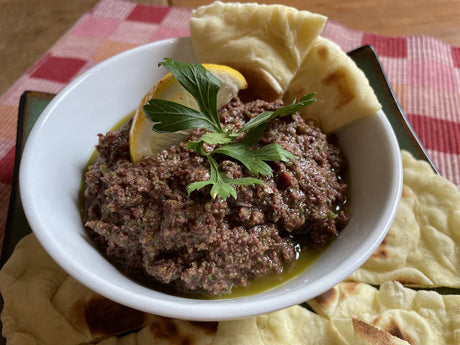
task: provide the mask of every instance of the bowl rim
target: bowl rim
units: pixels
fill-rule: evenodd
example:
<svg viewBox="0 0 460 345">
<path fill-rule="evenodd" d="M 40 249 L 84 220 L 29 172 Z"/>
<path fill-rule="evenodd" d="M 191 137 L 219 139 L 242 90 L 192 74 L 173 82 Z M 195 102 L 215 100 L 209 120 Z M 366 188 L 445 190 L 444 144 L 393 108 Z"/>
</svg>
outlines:
<svg viewBox="0 0 460 345">
<path fill-rule="evenodd" d="M 151 296 L 141 295 L 133 291 L 129 291 L 113 284 L 107 285 L 95 274 L 88 275 L 86 270 L 82 271 L 78 266 L 67 260 L 62 261 L 62 255 L 54 240 L 47 231 L 44 224 L 36 215 L 36 206 L 29 203 L 31 190 L 27 188 L 20 188 L 21 198 L 26 217 L 33 231 L 44 248 L 55 261 L 68 273 L 80 282 L 96 292 L 110 299 L 133 308 L 146 312 L 174 318 L 185 318 L 189 320 L 206 321 L 226 320 L 254 316 L 282 309 L 305 301 L 318 295 L 343 280 L 352 272 L 358 268 L 375 250 L 384 238 L 388 231 L 396 214 L 402 189 L 402 163 L 398 143 L 392 128 L 382 109 L 376 115 L 388 134 L 391 144 L 390 157 L 395 168 L 394 172 L 395 187 L 391 192 L 392 207 L 388 210 L 388 216 L 382 225 L 382 231 L 372 241 L 364 252 L 360 253 L 349 270 L 335 270 L 335 276 L 328 280 L 328 286 L 313 284 L 307 292 L 301 290 L 291 294 L 281 294 L 274 298 L 270 299 L 270 303 L 263 303 L 258 299 L 252 300 L 251 296 L 226 299 L 200 300 L 181 297 L 176 297 L 165 299 L 157 298 L 153 305 Z M 163 45 L 173 45 L 190 44 L 190 37 L 171 39 L 155 42 L 134 48 L 110 58 L 87 71 L 66 86 L 50 103 L 45 109 L 35 124 L 25 145 L 20 166 L 19 177 L 20 185 L 24 186 L 31 182 L 31 160 L 33 155 L 34 143 L 40 134 L 40 129 L 54 113 L 55 108 L 85 80 L 94 73 L 105 68 L 120 59 L 124 59 L 141 51 L 150 50 Z M 263 292 L 256 295 L 262 296 L 267 292 Z"/>
</svg>

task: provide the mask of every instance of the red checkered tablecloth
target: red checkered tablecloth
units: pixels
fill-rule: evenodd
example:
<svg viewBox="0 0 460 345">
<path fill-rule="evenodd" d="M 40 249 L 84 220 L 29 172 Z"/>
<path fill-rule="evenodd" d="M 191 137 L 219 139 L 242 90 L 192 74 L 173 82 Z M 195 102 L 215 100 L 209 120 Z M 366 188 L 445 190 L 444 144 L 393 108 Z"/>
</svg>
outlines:
<svg viewBox="0 0 460 345">
<path fill-rule="evenodd" d="M 118 0 L 101 0 L 92 10 L 82 16 L 69 31 L 10 88 L 0 99 L 0 241 L 3 236 L 5 226 L 13 174 L 17 115 L 20 96 L 26 90 L 57 93 L 74 78 L 100 62 L 118 53 L 143 44 L 164 39 L 189 35 L 189 25 L 190 9 L 149 6 Z M 406 37 L 388 37 L 351 30 L 338 24 L 330 20 L 321 35 L 334 41 L 347 51 L 369 43 L 374 46 L 398 98 L 411 123 L 434 162 L 443 176 L 460 186 L 460 47 L 453 47 L 434 38 L 422 36 Z"/>
</svg>

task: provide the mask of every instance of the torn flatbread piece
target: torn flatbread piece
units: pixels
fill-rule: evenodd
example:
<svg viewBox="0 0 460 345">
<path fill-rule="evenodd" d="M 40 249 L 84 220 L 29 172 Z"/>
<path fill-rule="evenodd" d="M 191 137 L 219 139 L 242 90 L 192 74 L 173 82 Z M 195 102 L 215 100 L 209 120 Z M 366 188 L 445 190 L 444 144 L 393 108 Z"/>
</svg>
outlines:
<svg viewBox="0 0 460 345">
<path fill-rule="evenodd" d="M 282 5 L 265 5 L 254 3 L 224 3 L 217 1 L 207 6 L 202 6 L 192 12 L 190 23 L 190 32 L 195 54 L 200 63 L 212 63 L 228 65 L 240 71 L 245 77 L 249 84 L 248 92 L 252 93 L 252 97 L 268 100 L 277 98 L 282 95 L 304 60 L 313 43 L 320 34 L 327 20 L 324 16 Z"/>
<path fill-rule="evenodd" d="M 4 302 L 1 318 L 3 327 L 2 333 L 9 345 L 62 344 L 78 344 L 92 339 L 89 328 L 80 329 L 67 320 L 54 305 L 52 299 L 68 276 L 44 251 L 33 235 L 29 235 L 19 242 L 10 258 L 0 272 L 0 289 Z"/>
<path fill-rule="evenodd" d="M 320 101 L 305 107 L 301 112 L 302 117 L 312 121 L 327 133 L 334 132 L 346 125 L 361 118 L 375 114 L 381 107 L 376 95 L 364 73 L 344 51 L 335 43 L 320 36 L 315 42 L 304 62 L 287 89 L 283 99 L 286 103 L 290 103 L 295 99 L 299 99 L 304 95 L 315 92 Z"/>
<path fill-rule="evenodd" d="M 306 345 L 334 344 L 338 345 L 375 344 L 404 344 L 408 343 L 384 331 L 378 329 L 362 321 L 349 319 L 331 320 L 318 315 L 300 306 L 295 306 L 283 310 L 246 319 L 220 322 L 212 345 L 231 345 L 235 344 L 244 345 L 289 345 L 293 344 Z"/>
<path fill-rule="evenodd" d="M 429 164 L 424 161 L 416 160 L 408 151 L 402 151 L 403 169 L 403 189 L 401 201 L 394 221 L 387 235 L 382 243 L 366 262 L 346 280 L 363 282 L 378 285 L 390 280 L 398 281 L 407 286 L 426 287 L 443 287 L 460 288 L 460 192 L 455 185 L 443 177 L 435 173 Z"/>
<path fill-rule="evenodd" d="M 191 322 L 183 320 L 166 318 L 157 316 L 159 317 L 152 317 L 147 326 L 137 331 L 120 336 L 113 336 L 96 343 L 100 345 L 178 345 L 182 344 L 187 345 L 211 345 L 217 329 L 218 322 Z"/>
<path fill-rule="evenodd" d="M 178 343 L 192 343 L 198 345 L 209 345 L 218 324 L 213 325 L 166 318 L 149 314 L 123 306 L 104 297 L 87 288 L 63 271 L 49 256 L 41 246 L 34 235 L 30 234 L 19 242 L 10 258 L 0 272 L 0 289 L 4 302 L 1 318 L 3 327 L 2 332 L 9 345 L 75 345 L 95 342 L 147 327 L 146 331 L 137 336 L 143 341 L 138 344 L 169 344 L 171 339 L 176 339 Z M 150 339 L 146 343 L 141 339 Z"/>
<path fill-rule="evenodd" d="M 310 311 L 300 306 L 295 306 L 280 311 L 244 319 L 220 322 L 211 344 L 216 345 L 293 345 L 319 345 L 323 344 L 348 345 L 408 345 L 409 343 L 362 321 L 355 319 L 338 319 L 333 322 Z M 145 327 L 140 331 L 120 337 L 112 337 L 99 343 L 101 345 L 142 345 L 193 344 L 198 345 L 202 343 L 188 342 L 173 338 L 168 342 L 151 342 L 149 327 Z"/>
<path fill-rule="evenodd" d="M 367 284 L 351 282 L 342 282 L 327 292 L 307 302 L 318 314 L 334 322 L 338 320 L 357 319 L 380 330 L 387 332 L 413 345 L 432 344 L 442 345 L 455 344 L 460 344 L 460 295 L 441 295 L 433 291 L 416 291 L 405 287 L 397 282 L 386 282 L 380 286 L 379 290 Z"/>
</svg>

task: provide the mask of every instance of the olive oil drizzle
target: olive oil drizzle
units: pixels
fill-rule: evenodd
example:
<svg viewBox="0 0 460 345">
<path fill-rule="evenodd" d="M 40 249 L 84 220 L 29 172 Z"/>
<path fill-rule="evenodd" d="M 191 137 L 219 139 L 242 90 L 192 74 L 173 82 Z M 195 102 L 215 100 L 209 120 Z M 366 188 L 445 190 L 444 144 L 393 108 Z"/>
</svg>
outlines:
<svg viewBox="0 0 460 345">
<path fill-rule="evenodd" d="M 94 149 L 90 156 L 90 157 L 85 165 L 81 179 L 80 183 L 79 194 L 78 201 L 79 199 L 79 209 L 82 222 L 85 218 L 86 200 L 84 193 L 86 188 L 86 181 L 85 176 L 88 170 L 89 166 L 95 163 L 98 157 L 98 153 L 96 149 Z M 117 122 L 114 126 L 110 128 L 110 131 L 116 131 L 120 129 L 124 125 L 133 117 L 135 110 L 133 110 Z"/>
</svg>

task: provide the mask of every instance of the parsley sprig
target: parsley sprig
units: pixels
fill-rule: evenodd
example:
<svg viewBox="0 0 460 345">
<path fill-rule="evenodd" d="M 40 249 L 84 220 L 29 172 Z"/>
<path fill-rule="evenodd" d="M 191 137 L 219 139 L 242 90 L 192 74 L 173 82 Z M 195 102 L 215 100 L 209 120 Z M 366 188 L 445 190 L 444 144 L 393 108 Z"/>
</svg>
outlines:
<svg viewBox="0 0 460 345">
<path fill-rule="evenodd" d="M 272 176 L 272 170 L 266 161 L 287 161 L 296 157 L 277 143 L 272 143 L 256 149 L 251 149 L 259 140 L 270 121 L 277 117 L 293 114 L 308 105 L 316 101 L 314 93 L 304 96 L 298 101 L 273 111 L 266 111 L 249 121 L 238 131 L 224 130 L 221 125 L 217 107 L 217 95 L 222 82 L 200 64 L 188 64 L 165 58 L 159 65 L 164 66 L 195 99 L 199 107 L 199 111 L 175 102 L 159 99 L 152 99 L 143 108 L 147 118 L 154 123 L 153 130 L 160 132 L 172 132 L 196 128 L 203 128 L 210 131 L 201 136 L 198 141 L 190 141 L 187 147 L 200 155 L 207 157 L 210 165 L 210 176 L 209 180 L 193 182 L 186 187 L 189 194 L 208 185 L 212 185 L 210 193 L 213 198 L 225 199 L 230 196 L 237 197 L 234 185 L 264 184 L 262 180 L 254 177 L 230 178 L 220 168 L 215 158 L 217 154 L 228 156 L 238 161 L 246 167 L 253 176 Z M 211 152 L 204 151 L 204 144 L 216 146 Z"/>
</svg>

